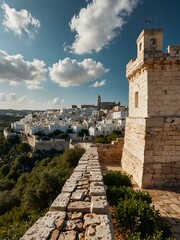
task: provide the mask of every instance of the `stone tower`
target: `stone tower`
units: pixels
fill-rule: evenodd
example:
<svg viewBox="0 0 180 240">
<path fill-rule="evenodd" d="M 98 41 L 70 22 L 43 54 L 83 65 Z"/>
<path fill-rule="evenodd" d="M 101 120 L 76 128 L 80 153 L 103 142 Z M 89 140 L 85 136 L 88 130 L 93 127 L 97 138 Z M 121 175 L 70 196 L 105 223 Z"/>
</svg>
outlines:
<svg viewBox="0 0 180 240">
<path fill-rule="evenodd" d="M 100 111 L 101 107 L 101 97 L 102 96 L 98 95 L 97 102 L 97 110 Z"/>
<path fill-rule="evenodd" d="M 129 116 L 126 121 L 125 138 L 122 160 L 122 167 L 127 173 L 131 174 L 140 187 L 167 186 L 180 186 L 180 46 L 168 46 L 168 53 L 163 53 L 163 33 L 162 29 L 145 29 L 140 34 L 137 40 L 137 58 L 132 60 L 127 64 L 126 73 L 129 83 Z"/>
</svg>

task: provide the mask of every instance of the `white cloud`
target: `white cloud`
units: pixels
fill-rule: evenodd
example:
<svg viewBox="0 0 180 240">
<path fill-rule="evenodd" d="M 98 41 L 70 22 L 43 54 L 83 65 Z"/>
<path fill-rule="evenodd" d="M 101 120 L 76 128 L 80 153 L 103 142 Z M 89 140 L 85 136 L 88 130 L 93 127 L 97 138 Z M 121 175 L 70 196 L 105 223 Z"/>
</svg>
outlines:
<svg viewBox="0 0 180 240">
<path fill-rule="evenodd" d="M 106 80 L 103 80 L 99 82 L 97 81 L 93 84 L 92 84 L 88 87 L 95 87 L 93 88 L 101 87 L 106 85 Z"/>
<path fill-rule="evenodd" d="M 0 50 L 0 82 L 5 81 L 9 81 L 11 85 L 16 85 L 24 82 L 27 86 L 30 89 L 34 89 L 41 88 L 41 86 L 42 82 L 46 80 L 46 76 L 47 70 L 45 67 L 45 63 L 43 61 L 35 59 L 31 62 L 27 61 L 24 60 L 23 56 L 19 54 L 15 55 L 10 55 L 8 54 L 4 51 Z"/>
<path fill-rule="evenodd" d="M 47 103 L 47 105 L 52 107 L 57 106 L 59 106 L 63 104 L 65 100 L 63 99 L 61 99 L 58 97 L 54 98 L 53 100 L 49 100 Z"/>
<path fill-rule="evenodd" d="M 109 69 L 107 69 L 99 62 L 97 62 L 89 58 L 85 59 L 81 62 L 76 61 L 78 60 L 67 58 L 63 59 L 65 60 L 59 60 L 59 62 L 54 64 L 53 65 L 49 70 L 51 80 L 59 84 L 60 86 L 65 87 L 78 86 L 87 82 L 91 80 L 96 80 L 109 71 Z"/>
<path fill-rule="evenodd" d="M 6 102 L 17 101 L 18 99 L 17 95 L 14 93 L 7 93 L 9 94 L 4 93 L 0 93 L 0 101 L 2 102 Z"/>
<path fill-rule="evenodd" d="M 127 20 L 128 15 L 129 16 L 140 0 L 92 0 L 92 2 L 87 5 L 87 8 L 80 9 L 79 15 L 73 17 L 70 23 L 70 27 L 72 31 L 76 32 L 75 40 L 71 47 L 72 51 L 77 54 L 81 54 L 90 53 L 94 50 L 94 51 L 98 52 L 117 36 L 117 29 L 120 30 Z"/>
<path fill-rule="evenodd" d="M 60 99 L 59 97 L 53 98 L 55 99 L 47 100 L 46 102 L 40 101 L 36 101 L 38 100 L 28 98 L 25 96 L 19 96 L 15 93 L 9 93 L 1 92 L 0 95 L 0 109 L 8 108 L 17 109 L 30 109 L 37 110 L 51 108 L 58 108 L 62 107 L 62 106 L 65 101 L 64 99 Z"/>
<path fill-rule="evenodd" d="M 16 9 L 15 8 L 11 8 L 5 3 L 4 2 L 1 6 L 2 10 L 3 8 L 4 14 L 3 25 L 5 26 L 6 30 L 10 30 L 14 32 L 14 33 L 18 35 L 22 35 L 24 33 L 28 34 L 29 37 L 32 38 L 34 37 L 34 32 L 35 34 L 40 26 L 40 21 L 32 16 L 27 10 L 23 9 L 19 10 L 21 11 L 16 11 Z"/>
</svg>

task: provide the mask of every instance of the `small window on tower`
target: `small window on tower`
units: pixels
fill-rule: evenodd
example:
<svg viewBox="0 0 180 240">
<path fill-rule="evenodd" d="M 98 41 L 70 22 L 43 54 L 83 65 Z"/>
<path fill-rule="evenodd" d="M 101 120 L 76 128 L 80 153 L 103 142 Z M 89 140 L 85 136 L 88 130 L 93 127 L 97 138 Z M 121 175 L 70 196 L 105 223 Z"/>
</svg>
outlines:
<svg viewBox="0 0 180 240">
<path fill-rule="evenodd" d="M 150 41 L 150 45 L 153 46 L 157 45 L 156 44 L 156 39 L 151 39 Z"/>
<path fill-rule="evenodd" d="M 140 92 L 135 92 L 135 108 L 138 108 L 138 99 L 139 95 L 138 97 L 139 93 Z"/>
<path fill-rule="evenodd" d="M 140 41 L 139 48 L 139 53 L 142 49 L 142 43 Z"/>
</svg>

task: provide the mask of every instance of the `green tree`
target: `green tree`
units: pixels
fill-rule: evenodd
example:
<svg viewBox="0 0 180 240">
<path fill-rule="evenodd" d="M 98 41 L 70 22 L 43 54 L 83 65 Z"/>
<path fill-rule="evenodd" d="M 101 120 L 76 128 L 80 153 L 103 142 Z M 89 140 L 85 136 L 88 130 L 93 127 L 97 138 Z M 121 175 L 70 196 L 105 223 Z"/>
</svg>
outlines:
<svg viewBox="0 0 180 240">
<path fill-rule="evenodd" d="M 5 176 L 9 173 L 10 169 L 10 165 L 8 164 L 6 164 L 2 166 L 0 170 L 0 171 L 3 176 Z"/>
<path fill-rule="evenodd" d="M 78 136 L 82 137 L 87 136 L 89 136 L 89 131 L 86 129 L 81 129 L 79 133 L 78 132 Z"/>
<path fill-rule="evenodd" d="M 31 151 L 31 146 L 30 148 L 29 144 L 25 143 L 20 143 L 18 146 L 17 151 L 20 152 L 25 152 L 26 153 Z"/>
</svg>

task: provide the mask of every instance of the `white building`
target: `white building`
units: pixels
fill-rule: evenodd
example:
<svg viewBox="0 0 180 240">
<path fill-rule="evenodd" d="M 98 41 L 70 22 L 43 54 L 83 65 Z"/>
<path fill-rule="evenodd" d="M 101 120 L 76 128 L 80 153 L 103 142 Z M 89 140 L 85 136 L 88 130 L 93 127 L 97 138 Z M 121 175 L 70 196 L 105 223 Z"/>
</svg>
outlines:
<svg viewBox="0 0 180 240">
<path fill-rule="evenodd" d="M 89 135 L 91 136 L 108 135 L 113 133 L 113 131 L 117 130 L 122 131 L 122 122 L 118 120 L 102 120 L 104 121 L 98 122 L 99 123 L 95 126 L 91 126 L 89 129 Z"/>
</svg>

